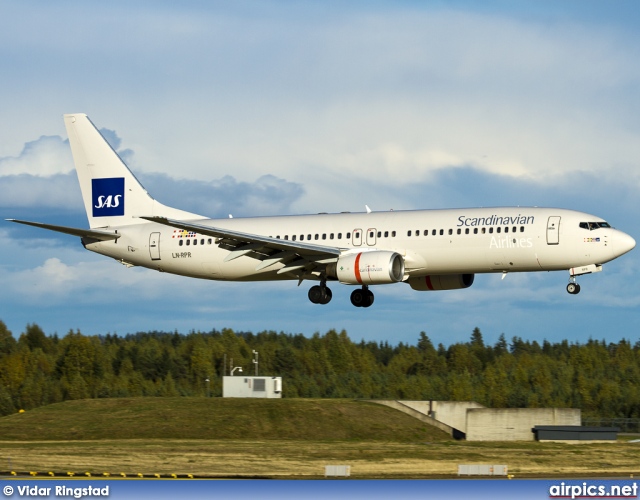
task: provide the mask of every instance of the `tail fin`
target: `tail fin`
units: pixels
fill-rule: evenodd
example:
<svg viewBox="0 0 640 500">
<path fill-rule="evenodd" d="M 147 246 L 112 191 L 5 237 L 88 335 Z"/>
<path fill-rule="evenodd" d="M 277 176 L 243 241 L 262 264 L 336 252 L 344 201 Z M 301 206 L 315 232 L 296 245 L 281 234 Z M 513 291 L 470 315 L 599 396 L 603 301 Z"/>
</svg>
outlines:
<svg viewBox="0 0 640 500">
<path fill-rule="evenodd" d="M 89 223 L 91 228 L 115 226 L 144 223 L 139 216 L 163 216 L 180 220 L 199 219 L 204 217 L 165 206 L 153 199 L 85 114 L 66 114 L 64 118 Z"/>
</svg>

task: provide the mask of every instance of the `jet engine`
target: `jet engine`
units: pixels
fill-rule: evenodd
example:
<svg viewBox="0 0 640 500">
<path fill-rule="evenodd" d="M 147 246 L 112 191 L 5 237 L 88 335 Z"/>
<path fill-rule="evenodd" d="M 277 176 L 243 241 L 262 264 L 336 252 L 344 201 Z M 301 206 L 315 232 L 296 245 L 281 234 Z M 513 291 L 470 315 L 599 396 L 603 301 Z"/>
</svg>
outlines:
<svg viewBox="0 0 640 500">
<path fill-rule="evenodd" d="M 404 276 L 404 259 L 400 254 L 390 251 L 369 251 L 349 254 L 340 257 L 336 263 L 332 263 L 327 266 L 326 271 L 327 277 L 339 280 L 342 284 L 367 285 L 386 284 L 399 282 L 403 280 Z"/>
<path fill-rule="evenodd" d="M 474 274 L 448 274 L 446 275 L 431 275 L 416 277 L 412 277 L 407 280 L 412 289 L 419 291 L 432 291 L 445 290 L 462 289 L 470 287 L 474 281 Z"/>
</svg>

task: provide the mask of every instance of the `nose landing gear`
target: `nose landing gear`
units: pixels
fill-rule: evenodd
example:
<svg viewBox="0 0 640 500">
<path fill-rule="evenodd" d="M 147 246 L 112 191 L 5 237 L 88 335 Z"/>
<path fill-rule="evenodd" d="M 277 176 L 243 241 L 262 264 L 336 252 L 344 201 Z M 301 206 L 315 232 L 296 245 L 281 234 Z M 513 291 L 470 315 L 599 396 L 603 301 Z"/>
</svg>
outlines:
<svg viewBox="0 0 640 500">
<path fill-rule="evenodd" d="M 566 288 L 567 292 L 570 294 L 578 294 L 580 291 L 580 286 L 576 281 L 576 280 L 575 276 L 570 276 L 570 281 Z"/>
</svg>

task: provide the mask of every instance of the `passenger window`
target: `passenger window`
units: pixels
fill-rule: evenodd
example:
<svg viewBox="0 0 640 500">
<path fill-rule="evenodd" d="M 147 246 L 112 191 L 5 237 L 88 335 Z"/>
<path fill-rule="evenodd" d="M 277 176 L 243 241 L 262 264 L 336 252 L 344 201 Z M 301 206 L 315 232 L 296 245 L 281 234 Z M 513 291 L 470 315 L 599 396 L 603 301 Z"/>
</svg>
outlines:
<svg viewBox="0 0 640 500">
<path fill-rule="evenodd" d="M 327 235 L 325 234 L 327 233 L 323 233 L 322 235 L 322 239 L 325 240 L 326 240 Z"/>
<path fill-rule="evenodd" d="M 465 229 L 465 234 L 469 235 L 468 234 L 470 233 L 470 229 L 468 228 Z"/>
<path fill-rule="evenodd" d="M 337 239 L 341 239 L 342 237 L 342 233 L 337 233 Z M 349 237 L 348 235 L 347 238 Z"/>
<path fill-rule="evenodd" d="M 205 243 L 204 237 L 202 240 L 201 238 L 200 244 L 202 245 L 206 244 Z"/>
<path fill-rule="evenodd" d="M 474 234 L 478 234 L 478 228 L 476 228 L 478 227 L 474 228 Z"/>
<path fill-rule="evenodd" d="M 199 240 L 195 239 L 194 238 L 193 243 L 194 246 L 197 245 L 198 241 Z"/>
<path fill-rule="evenodd" d="M 486 234 L 486 228 L 484 227 L 481 228 L 481 233 L 484 234 Z"/>
<path fill-rule="evenodd" d="M 493 232 L 493 227 L 490 227 L 489 229 L 489 233 L 492 234 Z"/>
<path fill-rule="evenodd" d="M 190 245 L 190 241 L 188 238 L 186 241 L 186 245 L 189 246 Z"/>
<path fill-rule="evenodd" d="M 459 227 L 457 230 L 457 234 L 460 235 L 461 234 L 461 230 Z"/>
<path fill-rule="evenodd" d="M 378 231 L 377 236 L 379 239 L 381 236 L 382 232 L 380 231 Z"/>
<path fill-rule="evenodd" d="M 296 235 L 292 235 L 292 241 L 296 241 Z"/>
<path fill-rule="evenodd" d="M 410 237 L 412 233 L 412 232 L 410 229 L 407 233 L 407 236 Z"/>
<path fill-rule="evenodd" d="M 521 226 L 520 228 L 520 232 L 524 232 L 524 226 Z"/>
<path fill-rule="evenodd" d="M 453 230 L 451 229 L 449 229 L 448 232 L 449 235 L 452 235 L 453 234 Z"/>
<path fill-rule="evenodd" d="M 319 239 L 319 235 L 317 234 L 315 234 L 315 240 L 318 240 Z"/>
<path fill-rule="evenodd" d="M 349 239 L 351 238 L 351 234 L 352 233 L 348 232 L 345 237 L 347 238 L 345 239 Z M 340 235 L 339 236 L 340 238 Z"/>
<path fill-rule="evenodd" d="M 387 230 L 386 232 L 385 230 L 384 235 L 385 238 L 389 236 L 389 232 Z"/>
<path fill-rule="evenodd" d="M 501 232 L 501 228 L 499 227 L 497 227 L 496 230 L 497 233 L 500 233 Z"/>
<path fill-rule="evenodd" d="M 518 229 L 514 226 L 512 229 L 512 231 L 514 234 L 517 230 Z"/>
<path fill-rule="evenodd" d="M 433 230 L 432 231 L 432 236 L 436 236 L 437 232 L 435 229 Z"/>
<path fill-rule="evenodd" d="M 442 229 L 440 229 L 440 235 L 443 235 L 444 234 L 444 230 Z"/>
<path fill-rule="evenodd" d="M 330 233 L 330 239 L 333 240 L 334 238 L 334 233 Z"/>
<path fill-rule="evenodd" d="M 309 242 L 312 238 L 312 235 L 310 234 L 307 235 L 307 239 Z"/>
<path fill-rule="evenodd" d="M 304 234 L 300 235 L 300 241 L 303 241 L 304 239 L 304 235 L 302 235 Z"/>
<path fill-rule="evenodd" d="M 183 241 L 185 241 L 181 239 L 180 241 L 179 239 L 179 246 L 183 246 Z"/>
<path fill-rule="evenodd" d="M 424 236 L 428 236 L 429 232 L 428 230 L 424 230 Z"/>
<path fill-rule="evenodd" d="M 505 227 L 505 231 L 503 232 L 508 233 L 509 231 L 509 227 Z"/>
<path fill-rule="evenodd" d="M 392 237 L 396 237 L 396 231 L 392 231 Z"/>
</svg>

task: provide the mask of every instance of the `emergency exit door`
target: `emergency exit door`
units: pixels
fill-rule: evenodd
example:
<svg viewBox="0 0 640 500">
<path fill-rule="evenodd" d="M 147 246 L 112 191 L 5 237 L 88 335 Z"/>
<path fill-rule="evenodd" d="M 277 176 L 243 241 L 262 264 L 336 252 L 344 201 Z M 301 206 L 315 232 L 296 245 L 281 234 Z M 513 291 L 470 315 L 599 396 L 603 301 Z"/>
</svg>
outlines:
<svg viewBox="0 0 640 500">
<path fill-rule="evenodd" d="M 160 232 L 154 232 L 150 234 L 149 246 L 150 256 L 152 260 L 161 260 L 160 253 Z"/>
</svg>

